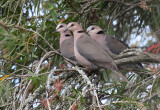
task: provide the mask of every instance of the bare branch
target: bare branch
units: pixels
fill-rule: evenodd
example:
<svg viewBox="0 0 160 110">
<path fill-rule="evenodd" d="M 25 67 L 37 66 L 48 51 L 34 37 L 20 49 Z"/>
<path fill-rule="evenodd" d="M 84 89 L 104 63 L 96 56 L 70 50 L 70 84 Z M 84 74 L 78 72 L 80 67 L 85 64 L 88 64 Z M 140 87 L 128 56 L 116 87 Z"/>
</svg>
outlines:
<svg viewBox="0 0 160 110">
<path fill-rule="evenodd" d="M 98 97 L 95 86 L 92 84 L 90 80 L 83 71 L 84 70 L 80 70 L 76 65 L 75 70 L 79 72 L 82 77 L 87 83 L 88 86 L 90 86 L 90 89 L 94 91 L 91 92 L 91 95 L 93 95 L 92 99 L 93 98 L 92 102 L 93 100 L 93 104 L 95 107 L 97 101 L 97 104 L 100 110 L 101 110 L 101 108 L 99 104 L 99 100 Z M 96 103 L 95 101 L 96 99 Z"/>
<path fill-rule="evenodd" d="M 124 54 L 124 56 L 123 55 L 123 54 L 118 56 L 115 61 L 117 65 L 119 65 L 127 63 L 135 63 L 140 62 L 155 63 L 160 63 L 160 56 L 158 55 L 156 55 L 148 53 L 137 51 L 135 52 L 129 52 Z M 127 55 L 130 56 L 132 57 L 127 57 Z M 118 57 L 122 59 L 117 59 Z M 125 59 L 124 57 L 125 56 Z"/>
</svg>

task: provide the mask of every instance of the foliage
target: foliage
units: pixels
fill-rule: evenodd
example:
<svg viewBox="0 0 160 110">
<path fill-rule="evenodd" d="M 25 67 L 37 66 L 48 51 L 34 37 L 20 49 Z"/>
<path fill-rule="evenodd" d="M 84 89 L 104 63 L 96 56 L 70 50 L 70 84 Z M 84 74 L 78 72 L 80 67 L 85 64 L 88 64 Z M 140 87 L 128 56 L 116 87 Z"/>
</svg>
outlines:
<svg viewBox="0 0 160 110">
<path fill-rule="evenodd" d="M 160 52 L 160 47 L 159 43 L 156 44 L 151 46 L 147 48 L 148 49 L 144 52 L 148 52 L 153 51 L 152 54 L 155 54 Z"/>
<path fill-rule="evenodd" d="M 149 109 L 157 109 L 160 102 L 159 97 L 160 92 L 159 83 L 160 85 L 159 76 L 159 63 L 152 66 L 148 65 L 148 71 L 146 68 L 143 73 L 151 74 L 151 76 L 146 78 L 145 77 L 140 77 L 134 74 L 127 74 L 129 79 L 135 79 L 135 83 L 129 86 L 123 82 L 114 81 L 110 80 L 112 76 L 110 75 L 108 71 L 104 71 L 103 74 L 99 72 L 96 74 L 86 75 L 92 84 L 88 85 L 78 70 L 66 67 L 65 64 L 64 59 L 59 52 L 59 33 L 52 33 L 55 29 L 58 23 L 63 21 L 65 23 L 72 21 L 79 21 L 85 30 L 89 25 L 94 24 L 98 25 L 104 29 L 106 33 L 117 37 L 127 43 L 131 42 L 135 39 L 132 35 L 136 36 L 148 33 L 152 37 L 151 41 L 154 42 L 155 31 L 159 30 L 160 22 L 160 9 L 159 5 L 160 1 L 158 0 L 150 1 L 152 0 L 96 0 L 92 1 L 84 0 L 11 0 L 1 0 L 0 3 L 0 70 L 0 109 L 49 109 L 68 109 L 72 110 L 89 109 L 104 109 L 108 110 L 119 109 L 140 109 L 144 110 Z M 153 50 L 153 53 L 160 52 L 159 44 L 155 44 L 147 49 L 146 52 Z M 144 48 L 152 44 L 148 41 Z M 143 36 L 141 42 L 149 37 Z M 135 72 L 136 74 L 140 75 L 140 72 Z M 149 27 L 150 32 L 146 31 Z M 97 98 L 95 94 L 98 94 Z"/>
</svg>

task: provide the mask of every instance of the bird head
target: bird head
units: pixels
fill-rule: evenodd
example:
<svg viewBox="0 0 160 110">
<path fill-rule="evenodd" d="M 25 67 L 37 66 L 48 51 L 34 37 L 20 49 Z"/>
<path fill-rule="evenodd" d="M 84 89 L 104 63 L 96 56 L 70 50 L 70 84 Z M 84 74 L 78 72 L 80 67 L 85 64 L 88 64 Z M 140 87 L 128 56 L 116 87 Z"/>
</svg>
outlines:
<svg viewBox="0 0 160 110">
<path fill-rule="evenodd" d="M 63 23 L 61 23 L 57 25 L 55 32 L 64 32 L 66 30 L 67 26 L 67 24 Z"/>
<path fill-rule="evenodd" d="M 91 36 L 97 34 L 99 34 L 103 32 L 102 28 L 99 28 L 101 27 L 94 25 L 92 25 L 87 28 L 87 33 Z"/>
<path fill-rule="evenodd" d="M 83 30 L 80 24 L 76 22 L 71 22 L 67 25 L 67 29 L 71 30 L 73 32 L 79 30 L 79 31 Z"/>
</svg>

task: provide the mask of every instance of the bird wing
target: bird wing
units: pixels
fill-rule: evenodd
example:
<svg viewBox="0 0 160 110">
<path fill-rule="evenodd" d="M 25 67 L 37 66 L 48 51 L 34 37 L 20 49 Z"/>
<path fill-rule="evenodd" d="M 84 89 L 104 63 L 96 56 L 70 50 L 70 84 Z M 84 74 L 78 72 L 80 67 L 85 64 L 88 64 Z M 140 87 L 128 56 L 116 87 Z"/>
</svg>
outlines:
<svg viewBox="0 0 160 110">
<path fill-rule="evenodd" d="M 128 48 L 129 48 L 126 44 L 117 38 L 115 37 L 110 36 L 106 36 L 106 39 L 107 45 L 110 49 L 113 54 L 117 54 L 118 55 L 119 54 L 124 50 Z M 117 49 L 117 47 L 118 47 L 118 48 Z"/>
<path fill-rule="evenodd" d="M 115 37 L 109 36 L 105 36 L 106 38 L 107 46 L 110 48 L 111 52 L 118 55 L 119 54 L 124 50 L 130 47 L 127 45 L 122 41 Z M 124 67 L 128 69 L 137 70 L 142 70 L 143 68 L 142 64 L 141 63 L 137 63 L 135 64 L 126 64 Z"/>
<path fill-rule="evenodd" d="M 77 38 L 76 46 L 78 50 L 79 53 L 88 60 L 96 65 L 97 65 L 104 68 L 109 69 L 116 73 L 119 76 L 125 81 L 128 82 L 128 81 L 119 71 L 114 61 L 105 50 L 99 43 L 90 37 L 86 35 L 83 35 L 85 36 L 81 36 L 78 40 Z"/>
<path fill-rule="evenodd" d="M 70 38 L 72 39 L 67 39 L 62 42 L 60 48 L 60 50 L 63 56 L 67 58 L 72 60 L 76 60 L 74 53 L 74 39 Z"/>
<path fill-rule="evenodd" d="M 93 39 L 90 37 L 86 35 L 83 36 L 82 36 L 77 40 L 76 44 L 78 51 L 82 56 L 86 58 L 93 63 L 97 64 L 98 63 L 103 63 L 107 64 L 106 63 L 108 64 L 112 62 L 113 61 L 106 51 Z"/>
</svg>

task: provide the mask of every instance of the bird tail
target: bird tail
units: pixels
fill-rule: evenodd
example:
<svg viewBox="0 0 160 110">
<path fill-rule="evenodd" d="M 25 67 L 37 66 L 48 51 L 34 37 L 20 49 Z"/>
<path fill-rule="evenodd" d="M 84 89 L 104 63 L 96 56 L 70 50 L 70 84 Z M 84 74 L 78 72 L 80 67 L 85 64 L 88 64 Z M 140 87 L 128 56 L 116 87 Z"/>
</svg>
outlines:
<svg viewBox="0 0 160 110">
<path fill-rule="evenodd" d="M 144 68 L 141 63 L 136 63 L 134 64 L 125 64 L 117 67 L 119 68 L 119 69 L 131 71 L 142 71 Z"/>
<path fill-rule="evenodd" d="M 121 79 L 122 77 L 122 80 L 128 83 L 129 81 L 122 75 L 120 71 L 112 70 L 113 72 L 117 74 Z"/>
<path fill-rule="evenodd" d="M 135 67 L 136 65 L 135 69 L 141 70 L 144 69 L 144 68 L 141 63 L 136 63 Z"/>
</svg>

